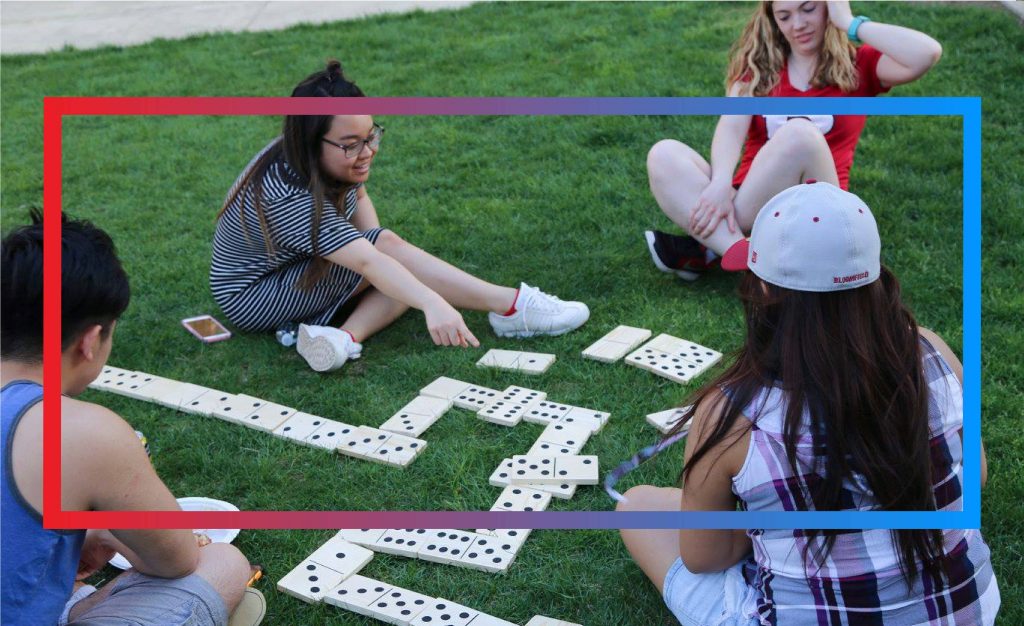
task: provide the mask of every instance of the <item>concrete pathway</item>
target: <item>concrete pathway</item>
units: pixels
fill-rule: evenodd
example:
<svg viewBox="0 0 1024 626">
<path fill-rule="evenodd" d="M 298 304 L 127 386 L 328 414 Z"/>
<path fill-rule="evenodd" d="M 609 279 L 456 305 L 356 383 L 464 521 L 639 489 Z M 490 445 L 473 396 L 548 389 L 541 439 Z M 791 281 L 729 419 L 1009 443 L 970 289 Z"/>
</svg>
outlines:
<svg viewBox="0 0 1024 626">
<path fill-rule="evenodd" d="M 1024 23 L 1024 3 L 1019 0 L 1003 0 L 1002 2 L 1003 6 L 1016 15 L 1018 19 Z"/>
<path fill-rule="evenodd" d="M 37 2 L 4 0 L 0 4 L 0 54 L 38 53 L 61 49 L 68 44 L 82 50 L 107 45 L 127 46 L 144 43 L 157 38 L 175 39 L 202 33 L 277 30 L 301 23 L 320 23 L 350 19 L 381 13 L 406 12 L 415 9 L 433 10 L 463 7 L 472 4 L 471 0 L 368 1 L 152 1 L 73 1 Z"/>
</svg>

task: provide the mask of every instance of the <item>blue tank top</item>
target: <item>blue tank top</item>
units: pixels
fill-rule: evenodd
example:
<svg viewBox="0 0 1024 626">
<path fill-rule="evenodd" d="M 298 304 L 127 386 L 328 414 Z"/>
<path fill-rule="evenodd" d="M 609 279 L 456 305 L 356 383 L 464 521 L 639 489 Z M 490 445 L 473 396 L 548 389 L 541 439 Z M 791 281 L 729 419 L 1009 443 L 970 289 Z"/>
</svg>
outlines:
<svg viewBox="0 0 1024 626">
<path fill-rule="evenodd" d="M 23 497 L 14 483 L 12 459 L 13 434 L 23 415 L 42 399 L 42 387 L 36 383 L 25 381 L 13 381 L 0 390 L 0 416 L 2 420 L 0 431 L 0 448 L 3 452 L 0 486 L 0 505 L 3 511 L 0 527 L 2 539 L 0 587 L 0 609 L 4 625 L 56 625 L 72 590 L 85 533 L 81 530 L 65 531 L 43 529 L 41 517 Z"/>
</svg>

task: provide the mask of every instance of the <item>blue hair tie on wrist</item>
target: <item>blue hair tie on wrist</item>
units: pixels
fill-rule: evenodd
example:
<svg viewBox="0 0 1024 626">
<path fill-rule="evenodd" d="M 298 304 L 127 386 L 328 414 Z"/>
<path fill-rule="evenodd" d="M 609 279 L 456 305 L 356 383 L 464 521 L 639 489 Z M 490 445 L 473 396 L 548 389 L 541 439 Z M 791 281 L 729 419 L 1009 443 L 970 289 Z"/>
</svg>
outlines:
<svg viewBox="0 0 1024 626">
<path fill-rule="evenodd" d="M 855 43 L 860 43 L 861 41 L 857 35 L 857 32 L 859 28 L 863 23 L 871 21 L 867 16 L 856 16 L 851 22 L 848 28 L 847 33 L 849 40 Z"/>
</svg>

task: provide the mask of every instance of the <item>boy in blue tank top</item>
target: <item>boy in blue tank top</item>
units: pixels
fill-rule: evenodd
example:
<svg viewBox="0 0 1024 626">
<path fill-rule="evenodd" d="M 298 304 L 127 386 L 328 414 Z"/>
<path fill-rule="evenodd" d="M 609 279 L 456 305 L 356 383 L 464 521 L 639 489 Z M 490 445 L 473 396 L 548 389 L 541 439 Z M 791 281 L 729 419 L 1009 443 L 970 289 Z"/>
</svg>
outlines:
<svg viewBox="0 0 1024 626">
<path fill-rule="evenodd" d="M 3 454 L 0 505 L 2 509 L 2 612 L 4 624 L 18 625 L 91 624 L 225 624 L 242 599 L 251 570 L 248 561 L 233 545 L 213 544 L 200 548 L 190 530 L 49 530 L 42 526 L 42 384 L 43 230 L 39 213 L 33 212 L 33 224 L 12 231 L 2 241 L 0 308 L 0 450 Z M 129 285 L 108 234 L 88 223 L 64 219 L 62 229 L 62 358 L 61 365 L 62 509 L 72 511 L 105 510 L 180 510 L 175 498 L 156 474 L 132 427 L 107 408 L 73 399 L 101 372 L 110 352 L 115 324 L 129 303 Z M 98 591 L 80 582 L 102 568 L 117 550 L 130 560 L 133 567 Z"/>
</svg>

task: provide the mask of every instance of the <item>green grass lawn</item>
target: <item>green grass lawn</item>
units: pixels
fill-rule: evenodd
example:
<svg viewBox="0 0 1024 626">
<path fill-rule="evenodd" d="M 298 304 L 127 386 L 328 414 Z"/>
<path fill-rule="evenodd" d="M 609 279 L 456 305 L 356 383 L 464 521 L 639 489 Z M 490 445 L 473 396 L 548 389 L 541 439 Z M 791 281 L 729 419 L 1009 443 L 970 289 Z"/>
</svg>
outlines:
<svg viewBox="0 0 1024 626">
<path fill-rule="evenodd" d="M 689 390 L 631 367 L 581 360 L 578 352 L 620 322 L 684 337 L 726 352 L 739 348 L 742 329 L 733 276 L 717 272 L 690 286 L 652 270 L 641 235 L 643 228 L 669 226 L 647 191 L 644 161 L 647 148 L 660 138 L 677 137 L 707 152 L 715 119 L 706 117 L 380 117 L 388 132 L 368 187 L 384 224 L 414 243 L 494 283 L 531 283 L 564 298 L 586 300 L 593 312 L 589 325 L 567 336 L 529 341 L 496 340 L 480 312 L 465 316 L 485 346 L 556 353 L 560 360 L 541 378 L 475 368 L 480 352 L 434 348 L 415 311 L 367 343 L 361 360 L 328 377 L 315 374 L 270 335 L 240 335 L 222 344 L 201 345 L 179 326 L 179 319 L 207 312 L 219 315 L 207 282 L 214 218 L 228 187 L 251 156 L 279 131 L 278 117 L 81 117 L 64 119 L 64 209 L 110 231 L 132 280 L 133 302 L 119 326 L 110 364 L 260 397 L 352 424 L 378 425 L 437 376 L 445 375 L 500 389 L 513 383 L 548 391 L 550 399 L 613 412 L 611 423 L 585 448 L 608 469 L 657 438 L 642 416 L 679 404 Z M 380 96 L 719 96 L 726 52 L 750 11 L 748 5 L 560 4 L 482 4 L 457 12 L 417 13 L 257 34 L 207 36 L 128 48 L 2 58 L 1 202 L 3 232 L 26 221 L 28 208 L 42 203 L 42 96 L 51 95 L 281 96 L 328 57 L 337 57 L 366 93 Z M 1002 625 L 1024 623 L 1024 523 L 1024 451 L 1020 315 L 1024 222 L 1020 107 L 1024 91 L 1011 77 L 1024 75 L 1024 33 L 1011 14 L 983 6 L 872 4 L 871 17 L 925 30 L 944 44 L 944 59 L 926 78 L 894 95 L 984 96 L 983 428 L 991 475 L 984 497 L 983 526 L 1003 593 Z M 107 405 L 149 436 L 156 468 L 175 494 L 223 498 L 245 509 L 300 510 L 488 509 L 499 492 L 486 481 L 500 459 L 527 450 L 542 428 L 526 423 L 509 430 L 455 409 L 424 434 L 430 449 L 405 471 L 314 451 L 253 431 L 94 391 L 84 397 Z M 917 318 L 961 350 L 961 129 L 957 118 L 875 117 L 867 123 L 850 186 L 873 207 L 882 232 L 884 261 L 897 272 Z M 612 531 L 535 531 L 507 575 L 497 576 L 381 554 L 362 572 L 423 593 L 443 596 L 522 624 L 537 612 L 592 625 L 676 623 Z M 374 623 L 330 606 L 311 607 L 272 591 L 274 582 L 328 538 L 330 531 L 243 531 L 235 544 L 269 570 L 265 582 L 272 624 Z M 627 482 L 673 483 L 680 469 L 681 448 L 640 468 Z M 582 488 L 572 501 L 554 500 L 552 510 L 607 510 L 613 505 L 599 488 Z"/>
</svg>

